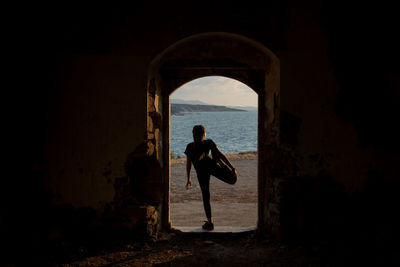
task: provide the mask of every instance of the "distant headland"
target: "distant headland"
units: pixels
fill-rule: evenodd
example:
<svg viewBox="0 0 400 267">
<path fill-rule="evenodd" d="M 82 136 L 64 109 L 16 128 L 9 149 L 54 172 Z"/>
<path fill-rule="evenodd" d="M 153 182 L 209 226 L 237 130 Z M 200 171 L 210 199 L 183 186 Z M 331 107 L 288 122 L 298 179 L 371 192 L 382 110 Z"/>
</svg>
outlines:
<svg viewBox="0 0 400 267">
<path fill-rule="evenodd" d="M 184 112 L 224 112 L 228 111 L 241 112 L 246 112 L 246 110 L 234 108 L 230 108 L 225 106 L 197 104 L 178 104 L 172 103 L 171 106 L 171 115 L 184 115 Z"/>
</svg>

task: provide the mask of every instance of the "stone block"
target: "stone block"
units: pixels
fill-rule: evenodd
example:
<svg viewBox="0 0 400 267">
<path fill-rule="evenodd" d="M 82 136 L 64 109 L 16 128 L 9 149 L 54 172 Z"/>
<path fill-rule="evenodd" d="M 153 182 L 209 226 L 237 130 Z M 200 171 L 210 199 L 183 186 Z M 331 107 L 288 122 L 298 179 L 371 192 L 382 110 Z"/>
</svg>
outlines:
<svg viewBox="0 0 400 267">
<path fill-rule="evenodd" d="M 119 212 L 120 218 L 121 218 L 119 224 L 125 227 L 129 230 L 136 232 L 141 235 L 148 236 L 152 236 L 156 234 L 157 228 L 158 218 L 158 214 L 157 210 L 154 206 L 148 205 L 130 205 L 122 208 Z"/>
<path fill-rule="evenodd" d="M 269 213 L 271 214 L 275 213 L 273 214 L 280 214 L 280 205 L 277 203 L 269 203 L 268 206 Z"/>
</svg>

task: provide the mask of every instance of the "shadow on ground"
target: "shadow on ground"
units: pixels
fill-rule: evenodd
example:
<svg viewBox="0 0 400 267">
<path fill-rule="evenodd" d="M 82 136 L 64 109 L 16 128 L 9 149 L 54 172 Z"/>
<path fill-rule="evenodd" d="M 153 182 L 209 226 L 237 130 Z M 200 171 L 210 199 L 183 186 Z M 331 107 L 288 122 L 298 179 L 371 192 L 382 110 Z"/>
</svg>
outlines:
<svg viewBox="0 0 400 267">
<path fill-rule="evenodd" d="M 367 253 L 362 249 L 344 242 L 340 244 L 325 244 L 303 245 L 298 244 L 284 245 L 269 239 L 260 239 L 255 236 L 253 231 L 227 234 L 183 233 L 179 231 L 162 234 L 156 242 L 129 242 L 113 250 L 103 251 L 98 254 L 53 265 L 66 267 L 75 266 L 375 266 L 390 266 L 390 258 L 372 253 Z"/>
</svg>

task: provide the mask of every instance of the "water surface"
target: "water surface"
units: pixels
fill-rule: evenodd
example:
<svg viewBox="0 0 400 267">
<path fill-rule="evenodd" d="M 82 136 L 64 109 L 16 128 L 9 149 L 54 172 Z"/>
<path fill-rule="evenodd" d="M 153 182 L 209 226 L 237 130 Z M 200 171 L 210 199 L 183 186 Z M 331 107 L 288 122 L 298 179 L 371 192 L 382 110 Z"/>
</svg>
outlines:
<svg viewBox="0 0 400 267">
<path fill-rule="evenodd" d="M 257 111 L 248 111 L 246 112 L 203 112 L 185 113 L 184 116 L 171 116 L 171 151 L 177 156 L 184 156 L 184 151 L 187 144 L 193 141 L 192 132 L 193 125 L 200 124 L 206 126 L 207 137 L 215 142 L 223 153 L 235 153 L 252 150 L 257 150 Z"/>
</svg>

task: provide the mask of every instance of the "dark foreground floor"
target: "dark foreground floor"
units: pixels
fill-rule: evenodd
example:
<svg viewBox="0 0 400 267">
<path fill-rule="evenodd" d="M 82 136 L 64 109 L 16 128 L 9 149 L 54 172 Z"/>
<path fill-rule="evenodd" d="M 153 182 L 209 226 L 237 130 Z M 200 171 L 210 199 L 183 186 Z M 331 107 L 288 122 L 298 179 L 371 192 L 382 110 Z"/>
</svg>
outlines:
<svg viewBox="0 0 400 267">
<path fill-rule="evenodd" d="M 382 255 L 361 249 L 352 247 L 348 244 L 336 245 L 283 245 L 268 239 L 258 239 L 250 232 L 237 234 L 172 233 L 165 234 L 156 242 L 129 243 L 117 248 L 106 251 L 98 252 L 97 255 L 73 257 L 66 261 L 52 264 L 52 266 L 178 266 L 297 266 L 392 266 L 393 255 Z"/>
</svg>

